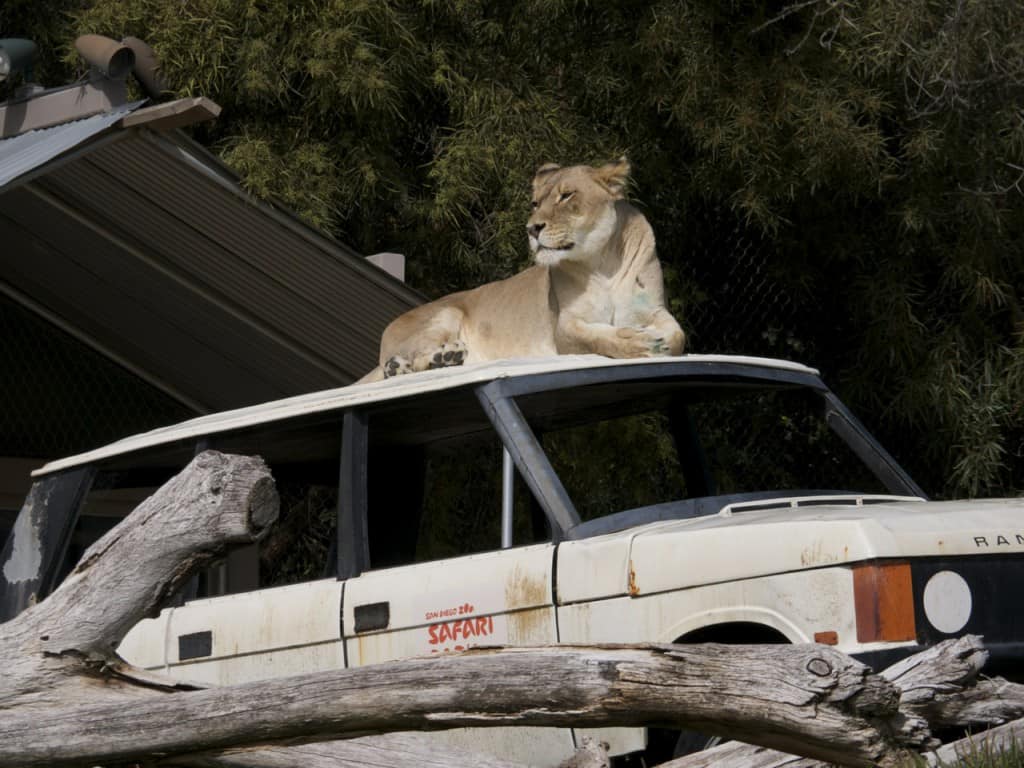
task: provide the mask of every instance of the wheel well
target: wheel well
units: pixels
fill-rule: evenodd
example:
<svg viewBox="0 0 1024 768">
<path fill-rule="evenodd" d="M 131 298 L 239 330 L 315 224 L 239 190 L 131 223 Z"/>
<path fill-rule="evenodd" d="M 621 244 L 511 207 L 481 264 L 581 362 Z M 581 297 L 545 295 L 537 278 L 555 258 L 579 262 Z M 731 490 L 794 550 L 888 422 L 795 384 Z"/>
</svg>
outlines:
<svg viewBox="0 0 1024 768">
<path fill-rule="evenodd" d="M 709 642 L 727 644 L 786 644 L 790 642 L 781 632 L 768 626 L 751 622 L 731 622 L 706 626 L 693 631 L 676 639 L 674 643 L 685 644 L 704 643 Z"/>
<path fill-rule="evenodd" d="M 730 644 L 786 644 L 790 642 L 781 632 L 765 625 L 752 622 L 728 622 L 701 627 L 678 638 L 673 642 L 680 644 L 713 643 Z M 690 753 L 705 749 L 710 744 L 709 737 L 696 731 L 651 727 L 648 731 L 648 745 L 642 756 L 646 765 L 656 765 Z M 620 762 L 615 765 L 627 765 Z"/>
</svg>

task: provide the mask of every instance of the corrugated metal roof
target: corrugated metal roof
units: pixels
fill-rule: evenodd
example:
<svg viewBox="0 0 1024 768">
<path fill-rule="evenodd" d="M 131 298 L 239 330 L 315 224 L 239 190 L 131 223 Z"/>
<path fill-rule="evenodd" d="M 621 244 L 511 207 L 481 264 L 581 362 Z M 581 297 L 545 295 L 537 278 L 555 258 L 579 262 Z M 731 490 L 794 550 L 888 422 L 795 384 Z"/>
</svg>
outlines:
<svg viewBox="0 0 1024 768">
<path fill-rule="evenodd" d="M 818 371 L 798 363 L 778 359 L 725 355 L 688 355 L 672 358 L 613 359 L 597 355 L 560 355 L 555 357 L 512 359 L 425 371 L 370 383 L 352 385 L 205 416 L 124 439 L 102 448 L 49 463 L 32 474 L 38 476 L 147 448 L 287 419 L 420 395 L 505 378 L 566 371 L 616 367 L 636 368 L 640 377 L 645 366 L 670 364 L 679 375 L 698 375 L 708 369 L 709 364 L 728 364 L 740 367 L 783 370 L 817 376 Z"/>
<path fill-rule="evenodd" d="M 351 383 L 375 366 L 380 335 L 388 321 L 423 301 L 422 296 L 345 246 L 304 224 L 283 208 L 254 200 L 213 156 L 178 132 L 157 133 L 145 128 L 111 128 L 131 107 L 61 127 L 78 139 L 77 150 L 57 160 L 57 127 L 2 141 L 24 140 L 21 153 L 9 153 L 12 166 L 34 170 L 34 177 L 0 190 L 0 289 L 34 309 L 42 307 L 53 320 L 168 393 L 202 411 L 216 411 Z"/>
<path fill-rule="evenodd" d="M 112 111 L 75 121 L 37 130 L 0 140 L 0 191 L 16 179 L 38 168 L 53 159 L 93 138 L 109 128 L 130 113 L 142 105 L 142 101 L 125 105 Z"/>
</svg>

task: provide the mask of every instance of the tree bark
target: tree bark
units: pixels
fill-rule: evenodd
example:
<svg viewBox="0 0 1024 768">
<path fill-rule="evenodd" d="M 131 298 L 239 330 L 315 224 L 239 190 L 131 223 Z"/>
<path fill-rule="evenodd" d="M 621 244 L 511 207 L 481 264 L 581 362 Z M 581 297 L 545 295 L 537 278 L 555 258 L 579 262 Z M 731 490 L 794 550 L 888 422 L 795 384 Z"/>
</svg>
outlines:
<svg viewBox="0 0 1024 768">
<path fill-rule="evenodd" d="M 340 741 L 328 741 L 314 744 L 263 748 L 242 748 L 214 753 L 192 753 L 163 760 L 159 764 L 169 766 L 188 766 L 192 768 L 331 768 L 406 768 L 411 765 L 420 768 L 449 768 L 462 765 L 477 768 L 525 768 L 529 767 L 495 756 L 441 745 L 424 734 L 410 733 L 395 733 Z"/>
<path fill-rule="evenodd" d="M 822 646 L 704 646 L 627 646 L 482 649 L 449 656 L 416 658 L 370 667 L 332 671 L 138 700 L 128 707 L 119 702 L 63 707 L 58 718 L 10 712 L 0 722 L 0 766 L 64 765 L 149 760 L 176 754 L 279 742 L 308 743 L 346 736 L 468 726 L 521 725 L 584 727 L 668 724 L 728 735 L 847 765 L 892 764 L 930 743 L 923 721 L 907 721 L 897 710 L 897 689 L 844 655 Z"/>
<path fill-rule="evenodd" d="M 980 638 L 969 635 L 941 643 L 895 664 L 879 673 L 900 688 L 900 710 L 925 719 L 933 729 L 984 727 L 1003 724 L 1024 716 L 1024 686 L 999 679 L 977 679 L 988 657 Z M 739 742 L 730 743 L 664 763 L 659 768 L 706 768 L 711 766 L 747 768 L 825 768 L 823 762 Z M 951 755 L 952 744 L 943 747 L 938 751 Z M 967 741 L 954 742 L 964 748 Z M 983 738 L 993 730 L 974 738 Z"/>
<path fill-rule="evenodd" d="M 583 736 L 580 745 L 572 756 L 559 764 L 558 768 L 610 768 L 611 763 L 607 744 L 600 742 L 589 736 Z"/>
<path fill-rule="evenodd" d="M 128 666 L 112 652 L 127 629 L 143 618 L 157 613 L 167 597 L 177 591 L 193 573 L 218 558 L 230 547 L 261 539 L 277 516 L 277 494 L 268 469 L 260 459 L 205 452 L 87 551 L 74 571 L 49 598 L 0 627 L 0 650 L 5 660 L 0 686 L 0 710 L 35 711 L 38 717 L 59 717 L 63 707 L 77 702 L 134 700 L 193 687 Z M 193 754 L 165 761 L 170 765 L 281 768 L 303 765 L 312 768 L 342 768 L 346 766 L 446 766 L 468 763 L 486 768 L 523 768 L 513 762 L 440 745 L 419 734 L 389 734 L 384 736 L 291 747 L 243 748 L 219 754 Z"/>
<path fill-rule="evenodd" d="M 0 626 L 0 658 L 5 659 L 3 681 L 0 685 L 0 711 L 15 707 L 20 715 L 36 708 L 63 707 L 98 698 L 109 700 L 151 695 L 152 687 L 178 690 L 178 683 L 131 668 L 113 650 L 131 627 L 144 617 L 156 615 L 167 598 L 181 587 L 193 573 L 224 554 L 229 546 L 250 543 L 262 537 L 278 516 L 278 495 L 270 473 L 263 460 L 208 451 L 201 454 L 86 551 L 78 565 L 51 596 Z"/>
<path fill-rule="evenodd" d="M 415 754 L 414 762 L 429 765 L 428 751 L 414 735 L 396 735 L 380 741 L 346 741 L 316 747 L 296 745 L 389 732 L 471 726 L 524 725 L 579 727 L 650 725 L 698 729 L 845 765 L 893 765 L 932 743 L 926 723 L 911 710 L 934 714 L 934 698 L 926 691 L 948 692 L 923 681 L 923 664 L 909 665 L 897 677 L 918 703 L 901 713 L 897 686 L 853 660 L 825 646 L 568 646 L 490 649 L 201 690 L 131 668 L 112 651 L 129 627 L 159 608 L 193 573 L 233 547 L 260 539 L 277 516 L 278 497 L 268 470 L 260 459 L 204 452 L 87 552 L 72 574 L 48 599 L 1 626 L 0 651 L 6 661 L 0 695 L 0 766 L 71 766 L 145 761 L 190 765 L 318 765 L 399 764 L 379 755 Z M 964 676 L 977 665 L 978 648 L 966 649 L 950 674 Z"/>
</svg>

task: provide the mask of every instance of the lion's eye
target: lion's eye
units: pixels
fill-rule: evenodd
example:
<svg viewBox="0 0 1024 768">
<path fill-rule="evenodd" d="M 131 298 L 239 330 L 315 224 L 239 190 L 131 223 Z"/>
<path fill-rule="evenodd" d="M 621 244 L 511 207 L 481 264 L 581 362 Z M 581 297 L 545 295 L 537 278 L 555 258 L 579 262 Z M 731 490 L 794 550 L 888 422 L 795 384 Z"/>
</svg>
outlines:
<svg viewBox="0 0 1024 768">
<path fill-rule="evenodd" d="M 558 203 L 564 202 L 570 199 L 576 193 L 573 191 L 566 191 L 561 193 L 558 199 Z"/>
</svg>

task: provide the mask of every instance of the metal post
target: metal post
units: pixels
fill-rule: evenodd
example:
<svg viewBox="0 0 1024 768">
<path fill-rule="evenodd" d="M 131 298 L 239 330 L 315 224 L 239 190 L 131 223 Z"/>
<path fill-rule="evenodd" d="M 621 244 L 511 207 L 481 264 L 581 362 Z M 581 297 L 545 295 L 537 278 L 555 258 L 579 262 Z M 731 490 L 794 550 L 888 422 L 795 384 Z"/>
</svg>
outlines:
<svg viewBox="0 0 1024 768">
<path fill-rule="evenodd" d="M 501 548 L 506 549 L 513 546 L 513 519 L 514 503 L 513 492 L 514 466 L 511 455 L 507 449 L 503 447 L 502 480 L 502 511 Z"/>
<path fill-rule="evenodd" d="M 513 399 L 504 395 L 502 389 L 505 381 L 500 379 L 483 385 L 476 389 L 477 396 L 503 443 L 510 451 L 517 470 L 543 509 L 551 524 L 552 541 L 557 543 L 565 538 L 565 533 L 580 523 L 580 519 L 570 499 L 532 430 Z"/>
</svg>

